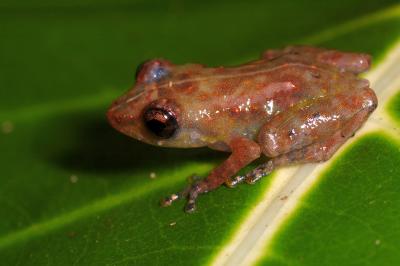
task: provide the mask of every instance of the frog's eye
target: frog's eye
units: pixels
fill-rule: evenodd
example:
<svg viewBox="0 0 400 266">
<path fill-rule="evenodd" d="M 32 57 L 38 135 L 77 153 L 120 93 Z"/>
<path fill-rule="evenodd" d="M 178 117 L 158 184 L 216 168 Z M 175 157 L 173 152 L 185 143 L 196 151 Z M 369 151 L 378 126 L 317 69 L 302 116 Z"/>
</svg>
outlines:
<svg viewBox="0 0 400 266">
<path fill-rule="evenodd" d="M 172 65 L 171 64 L 171 63 L 165 60 L 159 59 L 154 59 L 156 60 L 151 60 L 145 61 L 138 65 L 136 69 L 135 77 L 138 82 L 146 82 L 144 83 L 156 82 L 160 80 L 169 74 L 168 66 Z"/>
<path fill-rule="evenodd" d="M 161 138 L 167 139 L 173 136 L 177 129 L 178 129 L 178 125 L 176 117 L 174 113 L 170 111 L 160 108 L 148 108 L 144 113 L 143 119 L 145 124 L 149 131 L 150 131 L 157 136 Z"/>
</svg>

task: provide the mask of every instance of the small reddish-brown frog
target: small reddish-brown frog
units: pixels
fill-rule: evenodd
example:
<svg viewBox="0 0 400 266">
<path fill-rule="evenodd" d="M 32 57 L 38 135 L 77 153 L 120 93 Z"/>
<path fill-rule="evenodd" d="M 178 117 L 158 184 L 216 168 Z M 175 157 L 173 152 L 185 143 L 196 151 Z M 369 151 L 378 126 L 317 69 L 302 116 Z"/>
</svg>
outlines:
<svg viewBox="0 0 400 266">
<path fill-rule="evenodd" d="M 107 114 L 109 121 L 114 128 L 129 136 L 150 144 L 166 147 L 196 147 L 207 146 L 213 149 L 232 152 L 229 158 L 213 170 L 206 178 L 191 185 L 182 192 L 168 197 L 162 202 L 164 206 L 170 205 L 176 198 L 187 197 L 189 201 L 184 209 L 188 212 L 195 210 L 195 201 L 198 195 L 216 189 L 224 183 L 233 186 L 243 181 L 253 183 L 277 167 L 295 163 L 321 162 L 329 159 L 340 146 L 357 131 L 377 105 L 377 99 L 367 80 L 358 78 L 358 74 L 368 69 L 370 65 L 370 57 L 365 54 L 349 53 L 312 47 L 288 47 L 282 50 L 267 50 L 259 60 L 236 67 L 207 68 L 198 64 L 174 65 L 168 61 L 161 59 L 148 61 L 138 67 L 135 86 L 112 104 Z M 271 159 L 244 176 L 234 176 L 239 170 L 261 156 L 261 152 Z"/>
</svg>

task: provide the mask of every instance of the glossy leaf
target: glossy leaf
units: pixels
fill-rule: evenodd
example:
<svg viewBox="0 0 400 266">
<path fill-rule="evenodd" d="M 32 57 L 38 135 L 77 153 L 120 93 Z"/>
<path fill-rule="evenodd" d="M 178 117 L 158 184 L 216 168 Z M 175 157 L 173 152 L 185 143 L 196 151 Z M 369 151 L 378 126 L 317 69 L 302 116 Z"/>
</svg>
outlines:
<svg viewBox="0 0 400 266">
<path fill-rule="evenodd" d="M 0 177 L 0 256 L 4 265 L 146 265 L 150 264 L 177 265 L 223 263 L 232 259 L 234 263 L 265 263 L 306 265 L 318 262 L 352 264 L 366 262 L 393 265 L 400 261 L 395 248 L 398 244 L 395 235 L 388 234 L 396 229 L 397 210 L 396 181 L 399 149 L 395 124 L 376 123 L 379 132 L 355 140 L 351 146 L 329 163 L 314 186 L 298 200 L 290 200 L 294 210 L 285 218 L 279 218 L 279 208 L 270 212 L 280 222 L 276 229 L 267 232 L 271 240 L 264 240 L 257 227 L 245 229 L 247 224 L 260 224 L 264 206 L 267 211 L 271 198 L 286 187 L 280 180 L 293 180 L 285 171 L 279 171 L 254 186 L 243 185 L 234 190 L 223 187 L 200 198 L 198 212 L 188 215 L 182 212 L 183 201 L 165 210 L 157 205 L 160 198 L 183 187 L 187 177 L 194 173 L 204 175 L 228 155 L 205 149 L 177 150 L 152 147 L 122 136 L 107 125 L 104 114 L 110 102 L 132 84 L 136 65 L 145 59 L 162 56 L 176 63 L 197 62 L 211 65 L 232 64 L 254 59 L 265 49 L 296 43 L 312 44 L 371 53 L 376 58 L 374 68 L 378 69 L 389 60 L 386 55 L 398 41 L 400 24 L 399 6 L 392 6 L 396 1 L 360 1 L 334 2 L 299 1 L 295 3 L 256 1 L 250 3 L 162 1 L 150 3 L 145 1 L 93 1 L 57 2 L 3 1 L 0 5 L 0 30 L 2 37 L 0 44 L 0 139 L 2 170 Z M 386 100 L 396 109 L 396 101 L 386 88 L 393 83 L 382 80 L 399 72 L 394 67 L 377 71 L 376 86 L 388 95 L 379 106 L 386 106 Z M 348 213 L 363 226 L 353 227 Z M 256 234 L 253 242 L 236 241 Z M 242 255 L 235 247 L 245 247 Z M 378 121 L 383 108 L 372 121 Z M 370 209 L 369 201 L 377 202 Z"/>
<path fill-rule="evenodd" d="M 396 95 L 392 97 L 388 104 L 387 108 L 389 113 L 393 119 L 394 119 L 398 122 L 400 122 L 400 93 L 397 93 Z"/>
</svg>

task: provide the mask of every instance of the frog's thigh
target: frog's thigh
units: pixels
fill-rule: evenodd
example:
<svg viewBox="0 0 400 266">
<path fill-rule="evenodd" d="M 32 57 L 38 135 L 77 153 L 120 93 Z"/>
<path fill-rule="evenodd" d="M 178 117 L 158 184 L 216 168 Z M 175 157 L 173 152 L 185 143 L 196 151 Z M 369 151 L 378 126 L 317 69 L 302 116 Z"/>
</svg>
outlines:
<svg viewBox="0 0 400 266">
<path fill-rule="evenodd" d="M 289 110 L 276 116 L 262 127 L 258 136 L 258 142 L 263 152 L 266 156 L 271 158 L 300 149 L 311 144 L 319 141 L 326 137 L 333 135 L 337 130 L 341 128 L 344 121 L 341 119 L 331 119 L 336 116 L 339 116 L 338 111 L 330 111 L 330 105 L 318 104 L 310 107 L 306 110 L 298 109 Z"/>
<path fill-rule="evenodd" d="M 315 162 L 319 162 L 328 160 L 335 152 L 348 138 L 348 136 L 343 136 L 342 132 L 339 130 L 329 138 L 319 142 L 311 144 L 300 149 L 294 150 L 289 152 L 270 159 L 269 161 L 258 166 L 254 169 L 245 175 L 236 177 L 232 179 L 234 184 L 241 182 L 245 180 L 248 184 L 253 184 L 259 180 L 263 177 L 269 174 L 278 167 L 293 164 L 298 164 Z"/>
<path fill-rule="evenodd" d="M 297 163 L 320 162 L 330 159 L 335 152 L 346 142 L 348 138 L 352 137 L 355 133 L 362 125 L 369 115 L 371 110 L 367 109 L 363 109 L 358 112 L 350 119 L 345 123 L 344 122 L 343 127 L 335 132 L 329 137 L 318 142 L 313 143 L 300 149 L 291 151 L 291 152 L 281 155 L 272 159 L 275 167 L 282 165 Z"/>
<path fill-rule="evenodd" d="M 265 124 L 260 131 L 258 138 L 258 142 L 264 154 L 269 157 L 276 157 L 294 150 L 298 150 L 311 144 L 319 142 L 330 137 L 340 130 L 351 120 L 359 116 L 355 114 L 364 111 L 368 113 L 375 109 L 377 100 L 373 91 L 368 88 L 359 90 L 349 91 L 345 96 L 341 95 L 334 95 L 317 101 L 307 108 L 295 107 L 276 116 Z M 368 117 L 362 116 L 355 121 L 360 124 Z"/>
</svg>

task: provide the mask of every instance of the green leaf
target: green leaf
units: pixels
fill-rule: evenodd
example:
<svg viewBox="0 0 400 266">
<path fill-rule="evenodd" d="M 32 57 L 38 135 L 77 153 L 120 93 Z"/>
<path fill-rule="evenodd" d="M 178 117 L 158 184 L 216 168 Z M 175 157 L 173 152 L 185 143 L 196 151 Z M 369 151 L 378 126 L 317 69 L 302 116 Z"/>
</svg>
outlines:
<svg viewBox="0 0 400 266">
<path fill-rule="evenodd" d="M 397 226 L 399 215 L 398 197 L 399 132 L 394 120 L 398 101 L 393 97 L 400 86 L 397 77 L 400 71 L 395 62 L 399 58 L 400 8 L 395 1 L 360 0 L 343 3 L 335 2 L 299 1 L 292 3 L 281 1 L 255 1 L 243 3 L 220 1 L 187 2 L 183 1 L 77 1 L 51 2 L 21 1 L 17 3 L 7 0 L 0 3 L 0 88 L 0 139 L 2 170 L 0 178 L 0 256 L 4 265 L 57 265 L 240 264 L 369 264 L 392 265 L 399 264 Z M 159 208 L 159 198 L 184 187 L 187 177 L 194 173 L 205 175 L 228 155 L 205 149 L 162 149 L 143 144 L 121 135 L 107 125 L 104 114 L 111 101 L 132 85 L 136 65 L 145 59 L 162 56 L 176 63 L 195 62 L 211 65 L 233 64 L 257 58 L 264 49 L 302 43 L 370 53 L 375 57 L 374 69 L 367 75 L 379 97 L 380 107 L 349 145 L 340 150 L 334 159 L 324 164 L 284 168 L 253 186 L 243 185 L 234 190 L 223 187 L 199 198 L 199 211 L 189 216 L 182 211 L 183 201 L 169 208 Z"/>
<path fill-rule="evenodd" d="M 388 111 L 392 118 L 398 122 L 399 124 L 400 122 L 400 93 L 397 93 L 396 95 L 392 97 L 387 106 Z"/>
</svg>

